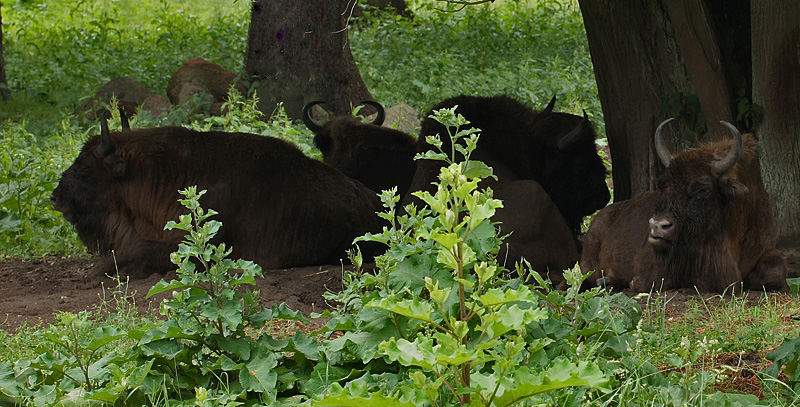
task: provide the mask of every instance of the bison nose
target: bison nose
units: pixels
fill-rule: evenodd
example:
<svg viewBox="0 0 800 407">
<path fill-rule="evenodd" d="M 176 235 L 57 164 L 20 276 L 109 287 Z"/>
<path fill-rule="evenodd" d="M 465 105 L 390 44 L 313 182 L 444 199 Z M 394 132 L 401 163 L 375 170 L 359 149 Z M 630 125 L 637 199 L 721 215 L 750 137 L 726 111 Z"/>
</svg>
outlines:
<svg viewBox="0 0 800 407">
<path fill-rule="evenodd" d="M 57 200 L 54 194 L 51 194 L 50 199 L 51 204 L 54 206 L 56 205 L 56 200 Z"/>
<path fill-rule="evenodd" d="M 656 218 L 654 217 L 649 219 L 650 233 L 651 237 L 666 239 L 671 240 L 670 237 L 671 237 L 674 225 L 669 219 L 665 218 Z"/>
</svg>

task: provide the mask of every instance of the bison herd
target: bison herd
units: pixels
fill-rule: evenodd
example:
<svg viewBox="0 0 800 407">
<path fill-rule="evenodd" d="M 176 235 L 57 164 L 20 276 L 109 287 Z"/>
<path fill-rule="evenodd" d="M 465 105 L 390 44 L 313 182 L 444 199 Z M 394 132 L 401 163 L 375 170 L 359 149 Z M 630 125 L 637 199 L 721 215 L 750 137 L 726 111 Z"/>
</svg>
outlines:
<svg viewBox="0 0 800 407">
<path fill-rule="evenodd" d="M 396 186 L 404 203 L 415 202 L 414 191 L 431 190 L 442 165 L 439 161 L 414 160 L 414 155 L 432 149 L 425 136 L 447 133 L 441 124 L 428 117 L 433 110 L 453 107 L 482 133 L 472 158 L 492 166 L 496 177 L 482 181 L 505 204 L 492 219 L 507 237 L 499 257 L 511 265 L 523 258 L 558 287 L 564 287 L 561 271 L 579 262 L 583 272 L 594 272 L 585 285 L 640 291 L 689 287 L 718 292 L 739 283 L 752 290 L 786 290 L 786 262 L 776 250 L 770 210 L 760 176 L 756 138 L 725 122 L 734 140 L 712 143 L 670 154 L 661 138 L 667 120 L 655 130 L 655 149 L 666 168 L 655 190 L 607 207 L 610 196 L 606 181 L 606 169 L 596 149 L 596 135 L 585 113 L 581 116 L 554 111 L 555 98 L 539 112 L 509 97 L 459 96 L 442 101 L 425 114 L 418 139 L 401 131 L 381 126 L 385 116 L 382 105 L 365 101 L 379 112 L 371 123 L 341 116 L 320 124 L 311 118 L 311 108 L 324 102 L 312 102 L 304 107 L 302 116 L 325 160 L 310 159 L 293 145 L 275 138 L 239 133 L 199 132 L 177 127 L 131 130 L 124 119 L 122 131 L 111 133 L 103 114 L 100 134 L 89 139 L 52 194 L 52 204 L 74 227 L 88 249 L 106 254 L 93 266 L 91 279 L 119 272 L 138 279 L 173 269 L 169 256 L 183 239 L 181 231 L 164 231 L 164 225 L 184 212 L 179 203 L 177 191 L 193 184 L 208 191 L 202 205 L 217 210 L 224 225 L 216 239 L 234 247 L 234 256 L 250 259 L 267 269 L 338 263 L 357 236 L 382 230 L 383 224 L 375 213 L 381 210 L 377 192 Z M 600 209 L 585 236 L 581 235 L 582 220 Z M 376 254 L 377 246 L 361 246 L 367 258 Z"/>
</svg>

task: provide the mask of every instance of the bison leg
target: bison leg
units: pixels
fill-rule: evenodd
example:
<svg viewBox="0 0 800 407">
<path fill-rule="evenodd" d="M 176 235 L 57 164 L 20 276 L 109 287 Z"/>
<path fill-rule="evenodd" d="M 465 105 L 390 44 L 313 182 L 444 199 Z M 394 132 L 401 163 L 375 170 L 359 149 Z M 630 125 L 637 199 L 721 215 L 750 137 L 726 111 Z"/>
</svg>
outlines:
<svg viewBox="0 0 800 407">
<path fill-rule="evenodd" d="M 751 272 L 744 278 L 744 288 L 749 290 L 768 291 L 774 291 L 789 292 L 788 285 L 786 281 L 787 275 L 787 265 L 785 260 L 777 250 L 771 249 L 764 252 Z"/>
</svg>

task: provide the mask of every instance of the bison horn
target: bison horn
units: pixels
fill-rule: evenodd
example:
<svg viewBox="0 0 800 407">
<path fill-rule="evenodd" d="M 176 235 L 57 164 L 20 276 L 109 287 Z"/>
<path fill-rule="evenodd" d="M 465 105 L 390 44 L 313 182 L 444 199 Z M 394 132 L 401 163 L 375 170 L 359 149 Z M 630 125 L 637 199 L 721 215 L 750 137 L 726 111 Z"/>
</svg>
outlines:
<svg viewBox="0 0 800 407">
<path fill-rule="evenodd" d="M 109 131 L 108 120 L 110 116 L 110 112 L 105 109 L 100 113 L 101 137 L 101 144 L 97 148 L 97 152 L 101 157 L 109 154 L 113 149 L 113 144 L 111 140 Z"/>
<path fill-rule="evenodd" d="M 589 124 L 588 116 L 585 110 L 583 112 L 583 118 L 579 124 L 567 134 L 560 138 L 557 142 L 557 147 L 559 151 L 567 151 L 579 140 L 581 136 L 587 128 Z"/>
<path fill-rule="evenodd" d="M 130 128 L 129 120 L 123 107 L 120 106 L 118 107 L 120 115 L 121 126 L 123 130 L 129 130 Z"/>
<path fill-rule="evenodd" d="M 375 101 L 362 101 L 361 104 L 373 106 L 377 110 L 377 114 L 375 118 L 371 124 L 378 125 L 378 126 L 382 125 L 385 119 L 385 111 L 382 105 Z"/>
<path fill-rule="evenodd" d="M 547 105 L 541 113 L 550 113 L 553 111 L 556 101 L 556 96 L 555 93 Z"/>
<path fill-rule="evenodd" d="M 672 156 L 665 144 L 663 137 L 663 130 L 666 125 L 670 122 L 674 120 L 674 118 L 670 118 L 663 121 L 657 128 L 655 132 L 654 141 L 654 146 L 657 153 L 662 163 L 666 167 L 668 167 Z"/>
<path fill-rule="evenodd" d="M 731 169 L 736 163 L 741 156 L 742 152 L 742 135 L 735 126 L 725 121 L 719 121 L 722 124 L 730 130 L 734 138 L 734 145 L 730 152 L 722 159 L 711 166 L 716 175 L 722 175 Z"/>
<path fill-rule="evenodd" d="M 311 118 L 310 113 L 311 108 L 316 105 L 321 104 L 326 102 L 323 101 L 313 101 L 308 103 L 303 106 L 301 114 L 302 120 L 308 129 L 316 134 L 322 131 L 322 126 L 317 123 Z"/>
</svg>

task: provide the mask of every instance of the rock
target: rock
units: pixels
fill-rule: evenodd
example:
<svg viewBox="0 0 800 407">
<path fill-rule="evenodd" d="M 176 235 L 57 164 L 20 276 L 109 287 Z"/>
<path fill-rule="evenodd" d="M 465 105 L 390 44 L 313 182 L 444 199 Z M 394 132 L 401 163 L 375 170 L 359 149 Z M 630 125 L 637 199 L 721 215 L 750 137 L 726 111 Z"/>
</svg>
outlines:
<svg viewBox="0 0 800 407">
<path fill-rule="evenodd" d="M 418 134 L 420 129 L 420 124 L 419 113 L 414 108 L 407 104 L 403 103 L 385 109 L 386 117 L 383 126 L 388 127 L 411 134 Z"/>
</svg>

